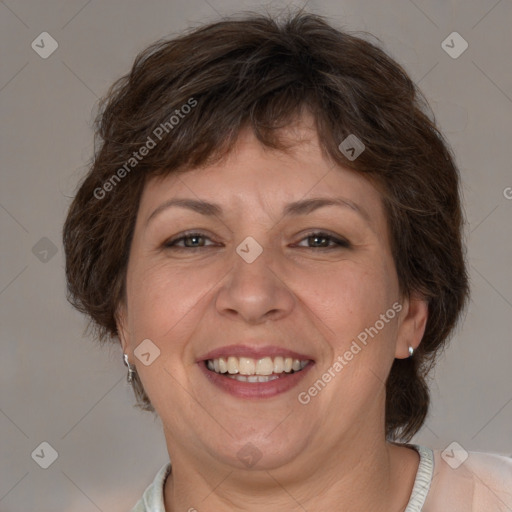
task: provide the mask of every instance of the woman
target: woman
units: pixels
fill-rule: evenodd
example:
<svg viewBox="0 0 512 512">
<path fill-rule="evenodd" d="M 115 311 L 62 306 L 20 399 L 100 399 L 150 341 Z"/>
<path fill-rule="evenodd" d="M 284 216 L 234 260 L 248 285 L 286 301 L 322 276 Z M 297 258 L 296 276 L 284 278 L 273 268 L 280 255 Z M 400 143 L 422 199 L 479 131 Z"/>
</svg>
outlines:
<svg viewBox="0 0 512 512">
<path fill-rule="evenodd" d="M 64 229 L 70 301 L 93 319 L 101 339 L 120 340 L 124 359 L 140 408 L 156 412 L 163 422 L 170 462 L 160 470 L 133 512 L 246 510 L 455 511 L 512 510 L 512 465 L 509 459 L 488 454 L 468 454 L 456 446 L 447 455 L 407 443 L 423 424 L 430 404 L 426 376 L 468 302 L 468 282 L 461 238 L 462 224 L 458 172 L 446 143 L 424 111 L 426 103 L 403 69 L 374 44 L 334 29 L 320 17 L 301 12 L 281 22 L 261 15 L 212 23 L 170 41 L 157 42 L 137 57 L 131 73 L 114 84 L 103 103 L 97 126 L 101 147 L 71 206 Z"/>
</svg>

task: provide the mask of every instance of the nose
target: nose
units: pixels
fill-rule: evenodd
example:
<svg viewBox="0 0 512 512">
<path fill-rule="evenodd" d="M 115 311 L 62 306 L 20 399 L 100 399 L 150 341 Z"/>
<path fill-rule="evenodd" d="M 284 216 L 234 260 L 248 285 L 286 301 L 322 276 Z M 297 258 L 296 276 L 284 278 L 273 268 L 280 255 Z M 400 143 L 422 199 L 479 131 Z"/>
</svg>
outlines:
<svg viewBox="0 0 512 512">
<path fill-rule="evenodd" d="M 271 320 L 277 320 L 285 317 L 290 314 L 296 301 L 292 292 L 278 274 L 277 265 L 273 264 L 269 249 L 264 249 L 257 259 L 249 263 L 235 253 L 233 267 L 223 284 L 216 297 L 216 306 L 218 313 L 233 319 L 239 318 L 249 324 L 259 324 Z"/>
</svg>

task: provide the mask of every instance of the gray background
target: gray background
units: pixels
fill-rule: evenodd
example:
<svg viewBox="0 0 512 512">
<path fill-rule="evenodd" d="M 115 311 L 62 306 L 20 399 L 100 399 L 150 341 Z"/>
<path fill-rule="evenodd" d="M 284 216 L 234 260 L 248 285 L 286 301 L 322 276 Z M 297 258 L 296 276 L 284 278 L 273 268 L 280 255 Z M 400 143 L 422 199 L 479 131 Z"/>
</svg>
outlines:
<svg viewBox="0 0 512 512">
<path fill-rule="evenodd" d="M 189 0 L 179 3 L 166 1 L 8 0 L 0 3 L 0 91 L 2 174 L 0 205 L 1 249 L 0 289 L 1 341 L 0 376 L 0 512 L 34 511 L 113 512 L 129 510 L 168 458 L 159 420 L 132 407 L 134 400 L 117 345 L 102 349 L 84 334 L 85 320 L 66 303 L 61 230 L 67 207 L 93 151 L 91 124 L 96 103 L 114 79 L 128 71 L 136 54 L 156 39 L 174 35 L 185 28 L 245 9 L 263 9 L 263 3 L 235 0 Z M 511 0 L 436 1 L 432 0 L 397 0 L 389 1 L 333 0 L 307 3 L 308 10 L 329 16 L 334 24 L 352 31 L 367 30 L 381 39 L 386 50 L 402 64 L 425 93 L 457 157 L 463 177 L 464 202 L 468 221 L 467 240 L 473 295 L 467 317 L 437 367 L 432 385 L 433 407 L 427 423 L 415 441 L 441 450 L 455 440 L 466 449 L 512 454 L 512 384 L 511 380 L 512 252 L 511 232 L 512 186 L 512 75 Z M 48 59 L 42 59 L 31 47 L 31 42 L 47 30 L 60 46 Z M 58 452 L 58 459 L 47 469 L 40 468 L 30 454 L 45 440 Z M 467 50 L 455 60 L 440 45 L 455 30 L 470 44 Z M 292 3 L 275 2 L 269 5 L 276 11 Z M 52 256 L 52 243 L 58 251 Z"/>
</svg>

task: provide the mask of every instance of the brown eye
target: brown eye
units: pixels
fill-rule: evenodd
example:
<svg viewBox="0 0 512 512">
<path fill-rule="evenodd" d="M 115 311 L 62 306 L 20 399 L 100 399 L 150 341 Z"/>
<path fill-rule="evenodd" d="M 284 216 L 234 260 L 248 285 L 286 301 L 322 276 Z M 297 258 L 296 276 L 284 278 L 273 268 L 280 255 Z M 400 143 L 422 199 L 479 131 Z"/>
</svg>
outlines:
<svg viewBox="0 0 512 512">
<path fill-rule="evenodd" d="M 203 234 L 197 233 L 189 233 L 165 242 L 165 247 L 169 248 L 188 249 L 193 249 L 208 246 L 205 244 L 205 240 L 211 240 Z"/>
<path fill-rule="evenodd" d="M 341 248 L 339 247 L 349 248 L 351 244 L 347 241 L 322 232 L 315 232 L 307 235 L 301 242 L 305 240 L 311 245 L 305 247 L 308 248 L 332 249 Z M 300 247 L 304 247 L 299 244 Z"/>
</svg>

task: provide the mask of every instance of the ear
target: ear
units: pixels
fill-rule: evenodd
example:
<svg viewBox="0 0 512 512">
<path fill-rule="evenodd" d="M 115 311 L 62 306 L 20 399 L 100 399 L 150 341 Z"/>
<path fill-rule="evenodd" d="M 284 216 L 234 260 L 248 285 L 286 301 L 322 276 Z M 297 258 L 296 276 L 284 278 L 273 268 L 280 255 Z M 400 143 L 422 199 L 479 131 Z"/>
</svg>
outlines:
<svg viewBox="0 0 512 512">
<path fill-rule="evenodd" d="M 417 292 L 412 292 L 409 298 L 403 300 L 403 304 L 398 331 L 395 354 L 395 358 L 400 359 L 404 359 L 409 357 L 409 346 L 416 350 L 420 344 L 424 334 L 428 317 L 428 302 L 422 295 Z"/>
<path fill-rule="evenodd" d="M 123 353 L 130 354 L 127 351 L 129 347 L 129 340 L 127 324 L 127 312 L 126 307 L 124 303 L 120 303 L 116 311 L 115 316 L 116 323 L 118 336 L 121 343 Z"/>
</svg>

